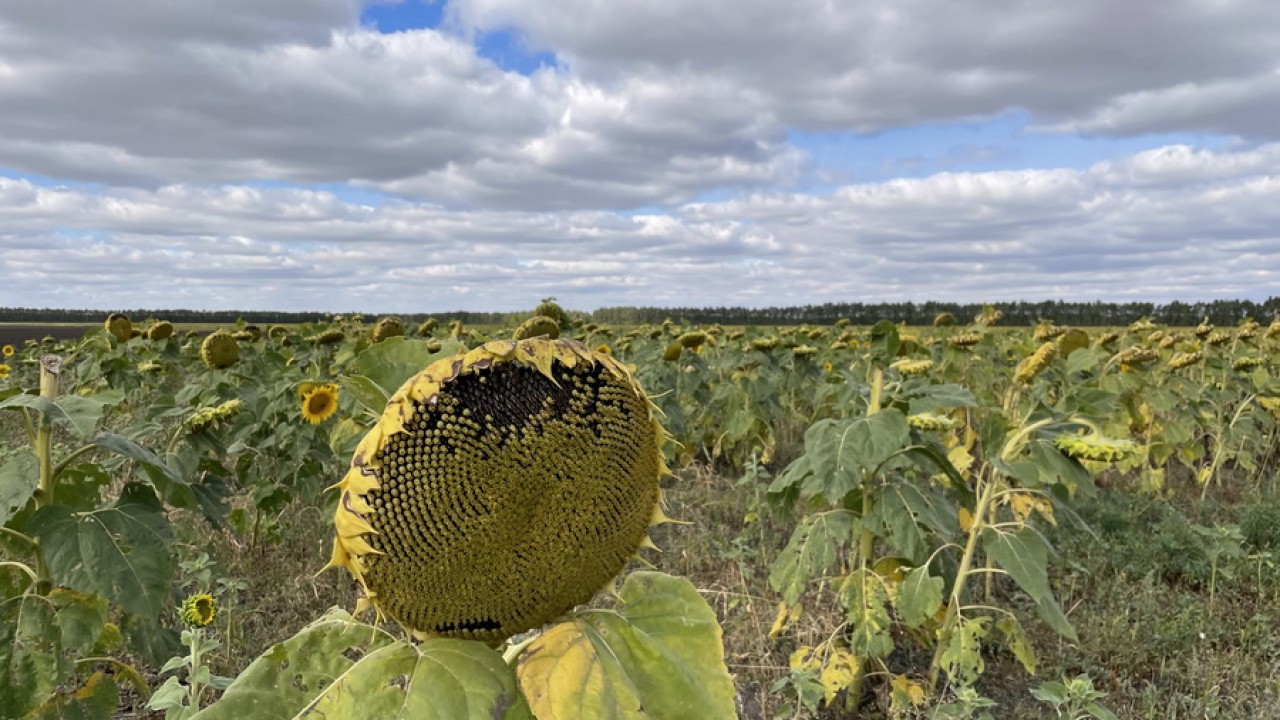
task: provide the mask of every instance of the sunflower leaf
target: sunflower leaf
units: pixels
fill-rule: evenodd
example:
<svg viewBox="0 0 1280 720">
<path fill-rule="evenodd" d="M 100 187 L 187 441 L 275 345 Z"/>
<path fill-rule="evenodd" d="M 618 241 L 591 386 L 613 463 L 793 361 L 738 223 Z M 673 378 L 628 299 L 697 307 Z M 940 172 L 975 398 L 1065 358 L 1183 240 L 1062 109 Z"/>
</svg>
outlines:
<svg viewBox="0 0 1280 720">
<path fill-rule="evenodd" d="M 586 611 L 544 632 L 520 656 L 517 672 L 524 694 L 539 720 L 708 717 L 735 717 L 734 687 L 723 661 L 722 635 L 713 611 L 688 580 L 654 572 L 636 572 L 627 577 L 619 593 L 620 605 L 610 612 Z"/>
</svg>

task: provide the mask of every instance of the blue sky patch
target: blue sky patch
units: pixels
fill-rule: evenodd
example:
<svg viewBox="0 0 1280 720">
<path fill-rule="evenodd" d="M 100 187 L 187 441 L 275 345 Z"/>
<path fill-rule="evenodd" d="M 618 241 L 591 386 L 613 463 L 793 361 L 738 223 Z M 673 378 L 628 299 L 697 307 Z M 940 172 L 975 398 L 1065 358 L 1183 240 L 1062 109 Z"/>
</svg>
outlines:
<svg viewBox="0 0 1280 720">
<path fill-rule="evenodd" d="M 405 0 L 399 3 L 387 4 L 379 3 L 365 6 L 361 16 L 361 24 L 376 29 L 383 34 L 422 29 L 440 29 L 445 30 L 447 8 L 444 0 L 433 2 L 426 0 Z M 502 29 L 482 33 L 475 39 L 477 54 L 490 60 L 504 70 L 529 75 L 543 67 L 555 67 L 557 63 L 556 55 L 551 52 L 529 50 L 518 33 L 510 29 Z"/>
<path fill-rule="evenodd" d="M 816 168 L 805 189 L 815 190 L 850 183 L 877 182 L 895 178 L 919 178 L 942 172 L 980 172 L 1019 169 L 1085 169 L 1098 162 L 1173 144 L 1186 144 L 1213 150 L 1225 150 L 1237 141 L 1233 136 L 1185 133 L 1151 134 L 1121 138 L 1032 131 L 1028 113 L 1016 110 L 978 121 L 922 124 L 892 129 L 871 136 L 842 132 L 789 132 L 789 142 L 810 154 Z"/>
</svg>

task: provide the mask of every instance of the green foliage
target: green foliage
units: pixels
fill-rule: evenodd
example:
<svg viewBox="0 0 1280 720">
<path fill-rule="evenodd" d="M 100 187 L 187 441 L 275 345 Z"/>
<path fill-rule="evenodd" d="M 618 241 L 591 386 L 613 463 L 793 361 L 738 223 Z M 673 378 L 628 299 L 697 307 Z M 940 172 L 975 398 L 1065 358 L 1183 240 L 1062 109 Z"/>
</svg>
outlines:
<svg viewBox="0 0 1280 720">
<path fill-rule="evenodd" d="M 608 344 L 653 395 L 672 437 L 667 460 L 675 469 L 694 461 L 733 477 L 752 467 L 750 525 L 729 551 L 747 581 L 753 572 L 780 600 L 841 624 L 815 640 L 780 631 L 783 653 L 803 648 L 778 685 L 804 707 L 855 703 L 870 691 L 901 713 L 915 712 L 912 687 L 929 693 L 931 717 L 981 717 L 991 706 L 971 688 L 998 645 L 1030 673 L 1049 663 L 1052 632 L 1085 644 L 1096 630 L 1080 622 L 1077 596 L 1055 578 L 1087 552 L 1100 575 L 1210 596 L 1151 613 L 1150 645 L 1174 658 L 1188 654 L 1205 618 L 1230 615 L 1245 583 L 1264 599 L 1280 542 L 1280 507 L 1273 499 L 1280 420 L 1263 400 L 1280 396 L 1275 338 L 1233 329 L 1240 314 L 1215 318 L 1224 342 L 1146 323 L 1095 337 L 1093 347 L 1063 348 L 1024 384 L 1013 381 L 1019 363 L 1038 348 L 1030 323 L 1053 316 L 1056 323 L 1085 324 L 1063 306 L 991 306 L 984 325 L 964 326 L 982 307 L 903 305 L 884 315 L 926 324 L 943 311 L 962 319 L 956 327 L 910 328 L 897 324 L 721 328 L 691 325 L 698 315 L 664 310 L 650 326 L 628 328 L 623 314 L 564 320 L 563 331 Z M 286 530 L 280 514 L 299 499 L 314 508 L 333 501 L 320 492 L 340 475 L 356 442 L 402 382 L 439 355 L 485 339 L 510 337 L 510 329 L 482 326 L 502 319 L 452 313 L 468 330 L 450 342 L 393 336 L 373 345 L 359 316 L 272 329 L 272 342 L 245 342 L 236 365 L 215 372 L 200 362 L 200 339 L 179 332 L 163 342 L 113 341 L 101 327 L 55 348 L 65 359 L 54 389 L 42 392 L 38 359 L 51 345 L 24 351 L 0 396 L 10 446 L 0 449 L 0 670 L 4 687 L 21 688 L 0 700 L 0 716 L 109 717 L 122 679 L 140 675 L 120 659 L 141 656 L 157 667 L 180 648 L 172 624 L 176 555 L 170 517 L 232 530 L 238 542 L 267 559 Z M 635 634 L 644 622 L 615 627 L 609 610 L 574 618 L 563 648 L 606 677 L 621 677 L 592 633 Z M 301 421 L 298 389 L 306 382 L 341 386 L 338 417 L 316 427 Z M 389 649 L 365 668 L 427 678 L 427 657 Z M 1163 505 L 1189 481 L 1208 499 L 1189 519 Z M 1160 323 L 1192 313 L 1194 325 L 1211 307 L 1129 308 Z M 155 707 L 190 688 L 181 669 L 159 689 Z M 204 426 L 187 422 L 199 412 L 232 403 L 238 410 Z M 1233 516 L 1212 503 L 1243 489 L 1251 501 Z M 601 690 L 623 704 L 638 696 L 621 680 Z M 111 675 L 79 659 L 114 655 Z M 302 341 L 328 331 L 343 338 L 330 346 Z M 671 363 L 661 356 L 683 336 L 688 344 Z M 857 322 L 868 323 L 867 308 L 840 308 Z M 949 688 L 923 681 L 933 671 L 953 679 Z M 1194 364 L 1172 367 L 1176 352 L 1200 356 Z M 1125 349 L 1143 350 L 1144 363 L 1126 362 Z M 1062 557 L 1050 546 L 1065 536 L 1072 545 Z M 1097 532 L 1075 529 L 1086 510 Z M 1136 490 L 1118 501 L 1110 488 L 1118 484 Z M 1119 308 L 1089 307 L 1069 310 L 1114 314 Z M 821 322 L 818 308 L 793 316 Z"/>
</svg>

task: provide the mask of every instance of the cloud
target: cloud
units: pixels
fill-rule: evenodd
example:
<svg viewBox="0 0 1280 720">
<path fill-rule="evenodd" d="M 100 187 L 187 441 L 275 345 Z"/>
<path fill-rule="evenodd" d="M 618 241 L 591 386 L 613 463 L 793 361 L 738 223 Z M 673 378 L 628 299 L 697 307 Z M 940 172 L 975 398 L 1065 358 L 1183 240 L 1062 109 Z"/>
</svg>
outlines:
<svg viewBox="0 0 1280 720">
<path fill-rule="evenodd" d="M 617 0 L 568 0 L 550 5 L 532 0 L 456 0 L 449 7 L 460 24 L 480 30 L 514 28 L 533 48 L 553 50 L 581 76 L 604 83 L 632 77 L 705 76 L 758 93 L 781 123 L 807 130 L 853 130 L 871 132 L 904 125 L 990 115 L 1009 108 L 1026 108 L 1042 123 L 1085 118 L 1135 93 L 1161 93 L 1190 84 L 1207 88 L 1238 85 L 1280 69 L 1280 5 L 1262 0 L 1216 3 L 1186 0 L 1155 4 L 1086 0 L 1068 3 L 983 2 L 870 0 L 856 3 L 803 0 L 787 3 L 738 0 Z M 1206 103 L 1212 94 L 1191 97 L 1198 109 L 1171 122 L 1173 129 L 1210 131 L 1275 138 L 1277 130 L 1258 111 L 1275 106 L 1274 86 L 1259 96 L 1234 92 L 1230 108 Z M 1098 132 L 1144 132 L 1146 128 L 1116 124 Z"/>
<path fill-rule="evenodd" d="M 772 191 L 648 212 L 462 210 L 402 200 L 375 207 L 349 203 L 325 191 L 237 186 L 93 190 L 40 186 L 25 180 L 0 179 L 0 275 L 11 279 L 11 304 L 66 306 L 68 296 L 99 307 L 166 306 L 398 311 L 428 308 L 521 309 L 550 294 L 571 307 L 589 309 L 605 305 L 775 305 L 848 300 L 887 301 L 937 299 L 967 301 L 1037 298 L 1186 300 L 1230 296 L 1262 299 L 1280 290 L 1280 179 L 1272 171 L 1280 143 L 1211 153 L 1175 146 L 1077 169 L 957 173 L 845 186 L 823 195 Z"/>
<path fill-rule="evenodd" d="M 68 0 L 52 13 L 36 2 L 9 3 L 0 20 L 0 166 L 51 177 L 144 188 L 267 180 L 301 183 L 352 183 L 412 200 L 454 207 L 550 211 L 671 206 L 714 194 L 793 186 L 815 161 L 786 140 L 791 130 L 872 133 L 896 127 L 983 117 L 1020 107 L 1041 127 L 1105 134 L 1202 131 L 1276 140 L 1280 5 L 1264 0 L 1217 3 L 1181 0 L 1156 6 L 1107 2 L 1038 3 L 925 0 L 919 3 L 732 0 L 573 0 L 549 5 L 528 0 L 450 0 L 444 27 L 383 34 L 359 25 L 361 6 L 356 0 L 184 1 Z M 506 71 L 479 53 L 477 42 L 500 30 L 539 50 L 553 51 L 562 63 L 527 75 Z"/>
</svg>

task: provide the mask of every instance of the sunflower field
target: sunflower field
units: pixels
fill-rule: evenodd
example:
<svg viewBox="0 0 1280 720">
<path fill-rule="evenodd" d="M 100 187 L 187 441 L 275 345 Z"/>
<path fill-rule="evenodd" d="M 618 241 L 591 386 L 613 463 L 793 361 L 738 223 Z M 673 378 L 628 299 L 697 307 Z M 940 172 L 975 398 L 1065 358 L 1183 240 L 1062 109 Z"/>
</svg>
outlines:
<svg viewBox="0 0 1280 720">
<path fill-rule="evenodd" d="M 546 301 L 510 328 L 350 315 L 322 323 L 262 327 L 241 323 L 198 333 L 159 319 L 136 323 L 118 312 L 79 339 L 5 346 L 0 361 L 0 688 L 0 718 L 959 718 L 1280 717 L 1280 322 L 1174 328 L 1141 321 L 1122 328 L 1006 327 L 993 309 L 972 318 L 939 317 L 933 326 L 696 326 L 676 322 L 610 327 Z"/>
</svg>

